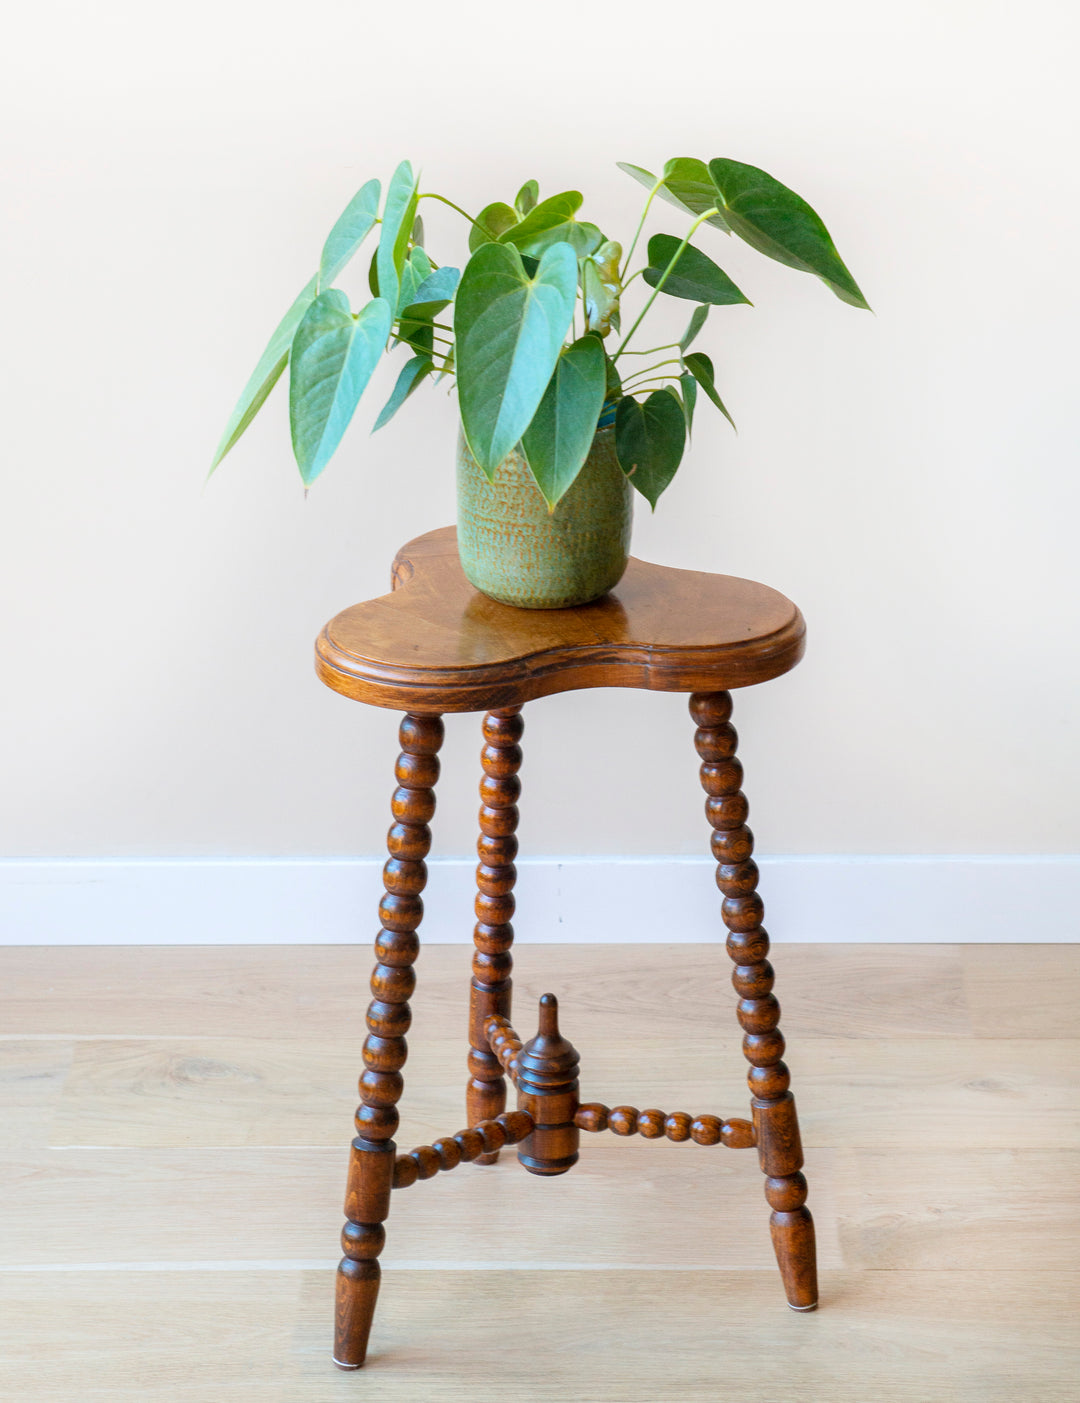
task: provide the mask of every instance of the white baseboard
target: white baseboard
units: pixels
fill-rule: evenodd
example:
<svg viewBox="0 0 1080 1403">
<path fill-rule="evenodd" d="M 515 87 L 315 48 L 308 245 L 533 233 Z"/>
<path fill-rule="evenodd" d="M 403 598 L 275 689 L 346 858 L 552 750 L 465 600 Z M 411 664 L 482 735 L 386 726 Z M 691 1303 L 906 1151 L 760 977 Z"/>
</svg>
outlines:
<svg viewBox="0 0 1080 1403">
<path fill-rule="evenodd" d="M 370 942 L 376 929 L 382 859 L 297 860 L 0 860 L 0 945 L 56 945 L 317 944 Z M 1080 940 L 1080 856 L 781 856 L 759 858 L 769 932 L 781 942 L 1067 942 Z M 517 933 L 520 940 L 539 943 L 716 942 L 724 940 L 712 862 L 706 858 L 608 858 L 525 859 L 519 863 Z M 474 862 L 465 859 L 432 861 L 421 938 L 434 944 L 468 941 L 471 936 Z"/>
</svg>

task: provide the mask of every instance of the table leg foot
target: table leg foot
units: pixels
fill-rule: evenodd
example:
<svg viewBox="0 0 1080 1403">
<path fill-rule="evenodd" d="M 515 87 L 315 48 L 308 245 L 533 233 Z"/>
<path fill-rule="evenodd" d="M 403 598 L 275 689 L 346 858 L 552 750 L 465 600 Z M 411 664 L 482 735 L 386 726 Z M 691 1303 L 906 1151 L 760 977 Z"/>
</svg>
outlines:
<svg viewBox="0 0 1080 1403">
<path fill-rule="evenodd" d="M 816 1268 L 816 1245 L 814 1223 L 809 1210 L 804 1206 L 807 1193 L 806 1180 L 800 1172 L 782 1179 L 767 1178 L 766 1183 L 766 1197 L 773 1209 L 770 1222 L 770 1232 L 788 1303 L 793 1310 L 807 1311 L 815 1309 L 818 1303 L 818 1288 Z"/>
<path fill-rule="evenodd" d="M 382 1271 L 377 1261 L 357 1262 L 345 1257 L 337 1269 L 333 1363 L 341 1370 L 356 1370 L 364 1365 Z"/>
</svg>

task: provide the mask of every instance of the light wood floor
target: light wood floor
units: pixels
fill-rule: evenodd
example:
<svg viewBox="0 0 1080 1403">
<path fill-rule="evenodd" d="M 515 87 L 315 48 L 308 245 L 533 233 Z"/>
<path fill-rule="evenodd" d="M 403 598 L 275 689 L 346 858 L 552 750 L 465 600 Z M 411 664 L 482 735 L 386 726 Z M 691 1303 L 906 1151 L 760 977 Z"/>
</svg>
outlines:
<svg viewBox="0 0 1080 1403">
<path fill-rule="evenodd" d="M 0 1397 L 6 1400 L 175 1400 L 192 1403 L 514 1399 L 524 1403 L 678 1403 L 679 1399 L 748 1403 L 1076 1403 L 1080 1398 L 1080 946 L 779 946 L 775 960 L 819 1238 L 823 1308 L 803 1317 L 786 1309 L 773 1263 L 755 1154 L 589 1135 L 577 1170 L 553 1181 L 528 1176 L 506 1155 L 495 1169 L 468 1166 L 395 1195 L 369 1367 L 341 1375 L 328 1362 L 331 1292 L 370 958 L 366 948 L 0 949 Z M 519 948 L 514 1021 L 523 1036 L 533 1032 L 535 1000 L 549 986 L 560 994 L 564 1030 L 582 1052 L 584 1098 L 745 1116 L 746 1094 L 726 954 L 702 945 Z M 467 957 L 464 947 L 429 947 L 421 958 L 400 1142 L 408 1146 L 460 1128 Z"/>
</svg>

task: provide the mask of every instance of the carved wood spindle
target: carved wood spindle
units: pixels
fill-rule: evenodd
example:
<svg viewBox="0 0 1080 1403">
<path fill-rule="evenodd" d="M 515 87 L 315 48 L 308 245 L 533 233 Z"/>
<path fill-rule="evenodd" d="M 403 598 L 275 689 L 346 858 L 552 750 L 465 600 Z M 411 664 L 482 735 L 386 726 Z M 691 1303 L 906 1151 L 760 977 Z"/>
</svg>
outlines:
<svg viewBox="0 0 1080 1403">
<path fill-rule="evenodd" d="M 523 1045 L 509 1021 L 501 1015 L 493 1015 L 485 1021 L 484 1031 L 491 1049 L 498 1059 L 506 1075 L 515 1086 L 517 1073 L 516 1059 Z"/>
<path fill-rule="evenodd" d="M 730 722 L 732 702 L 729 692 L 692 694 L 689 708 L 697 727 L 695 745 L 701 761 L 700 776 L 706 795 L 706 814 L 713 829 L 712 852 L 717 861 L 716 882 L 723 894 L 722 917 L 728 929 L 727 950 L 735 964 L 732 981 L 740 1000 L 736 1013 L 744 1031 L 743 1052 L 751 1066 L 748 1078 L 760 1165 L 766 1177 L 765 1194 L 772 1210 L 771 1235 L 789 1306 L 797 1310 L 814 1310 L 818 1299 L 814 1226 L 806 1204 L 807 1190 L 795 1103 L 789 1090 L 790 1076 L 782 1058 L 785 1044 L 778 1027 L 781 1007 L 773 994 L 774 972 L 768 958 L 769 938 L 762 924 L 764 905 L 756 890 L 759 872 L 752 858 L 753 835 L 746 823 L 749 805 L 741 789 L 742 767 L 736 756 L 737 734 Z"/>
<path fill-rule="evenodd" d="M 567 1172 L 578 1160 L 579 1129 L 575 1119 L 579 1105 L 578 1056 L 576 1049 L 561 1035 L 558 1025 L 558 1006 L 556 997 L 548 992 L 540 1000 L 538 1034 L 524 1045 L 516 1059 L 519 1108 L 531 1116 L 535 1127 L 518 1148 L 518 1161 L 533 1174 L 552 1176 Z"/>
<path fill-rule="evenodd" d="M 393 1189 L 409 1187 L 417 1181 L 433 1177 L 437 1172 L 450 1170 L 462 1163 L 474 1161 L 482 1153 L 507 1145 L 517 1144 L 531 1132 L 533 1125 L 531 1116 L 520 1110 L 514 1110 L 449 1137 L 443 1137 L 428 1145 L 416 1147 L 407 1154 L 397 1156 L 393 1176 Z"/>
<path fill-rule="evenodd" d="M 579 1106 L 574 1120 L 579 1129 L 592 1133 L 609 1130 L 620 1136 L 642 1135 L 645 1139 L 665 1137 L 674 1142 L 693 1141 L 698 1144 L 709 1146 L 721 1144 L 729 1148 L 750 1148 L 756 1143 L 753 1124 L 741 1119 L 722 1119 L 712 1115 L 693 1116 L 684 1112 L 667 1113 L 653 1109 L 640 1111 L 630 1106 L 608 1107 L 601 1103 L 586 1103 Z"/>
<path fill-rule="evenodd" d="M 469 1126 L 497 1117 L 506 1107 L 506 1084 L 502 1064 L 490 1048 L 484 1025 L 492 1015 L 510 1017 L 512 993 L 512 958 L 515 868 L 520 781 L 517 774 L 523 758 L 520 743 L 524 726 L 519 707 L 489 713 L 484 717 L 479 823 L 476 916 L 470 997 L 468 1067 L 470 1075 L 466 1090 L 466 1110 Z M 498 1158 L 498 1150 L 477 1156 L 477 1164 L 494 1164 Z"/>
<path fill-rule="evenodd" d="M 334 1362 L 343 1369 L 358 1369 L 364 1362 L 381 1273 L 377 1258 L 385 1242 L 383 1223 L 388 1215 L 396 1149 L 393 1138 L 399 1119 L 396 1105 L 404 1087 L 400 1070 L 407 1057 L 406 1033 L 412 1020 L 408 1001 L 416 985 L 413 965 L 420 948 L 416 932 L 423 914 L 422 892 L 428 875 L 425 861 L 431 842 L 430 822 L 435 808 L 434 786 L 439 774 L 438 752 L 445 732 L 440 716 L 407 714 L 402 718 L 399 734 L 401 750 L 394 772 L 398 783 L 391 805 L 394 820 L 387 837 L 389 856 L 383 871 L 385 892 L 379 910 L 382 927 L 375 940 L 376 965 L 371 977 L 371 1001 L 367 1014 L 368 1035 L 363 1046 L 364 1069 L 359 1085 L 362 1102 L 356 1113 L 357 1138 L 352 1141 L 342 1244 L 345 1255 L 337 1272 Z"/>
</svg>

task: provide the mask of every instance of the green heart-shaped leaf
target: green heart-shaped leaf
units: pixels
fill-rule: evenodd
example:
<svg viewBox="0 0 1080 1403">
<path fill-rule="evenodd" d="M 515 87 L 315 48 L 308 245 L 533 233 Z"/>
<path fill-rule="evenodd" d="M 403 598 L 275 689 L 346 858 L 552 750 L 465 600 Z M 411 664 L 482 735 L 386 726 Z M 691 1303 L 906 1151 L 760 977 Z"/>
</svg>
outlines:
<svg viewBox="0 0 1080 1403">
<path fill-rule="evenodd" d="M 388 187 L 376 257 L 378 295 L 394 309 L 398 303 L 401 277 L 405 262 L 418 202 L 418 182 L 408 161 L 402 161 L 396 169 Z"/>
<path fill-rule="evenodd" d="M 605 337 L 613 326 L 619 330 L 619 307 L 621 288 L 619 277 L 619 266 L 622 255 L 622 247 L 618 242 L 607 241 L 582 261 L 580 277 L 587 330 Z"/>
<path fill-rule="evenodd" d="M 660 192 L 661 197 L 673 206 L 693 215 L 700 216 L 710 209 L 717 210 L 717 193 L 706 164 L 701 160 L 683 157 L 670 160 L 664 166 L 664 185 Z M 715 212 L 705 222 L 725 232 L 730 232 L 729 226 L 721 213 Z"/>
<path fill-rule="evenodd" d="M 823 222 L 813 209 L 794 192 L 757 167 L 718 157 L 709 163 L 709 171 L 720 200 L 723 212 L 732 230 L 758 251 L 790 267 L 816 274 L 840 299 L 853 306 L 870 310 L 864 296 L 840 257 Z"/>
<path fill-rule="evenodd" d="M 659 497 L 673 478 L 681 461 L 685 445 L 686 427 L 683 410 L 677 397 L 666 390 L 656 390 L 641 404 L 630 396 L 619 401 L 615 426 L 616 451 L 619 463 L 633 485 L 649 502 L 654 511 Z"/>
<path fill-rule="evenodd" d="M 728 420 L 732 427 L 736 428 L 734 421 L 715 389 L 715 375 L 712 361 L 705 353 L 694 352 L 684 356 L 684 364 L 709 399 Z"/>
<path fill-rule="evenodd" d="M 515 197 L 514 205 L 518 214 L 523 218 L 535 207 L 539 199 L 539 189 L 537 180 L 533 179 L 524 183 Z"/>
<path fill-rule="evenodd" d="M 399 310 L 396 339 L 408 345 L 423 356 L 431 358 L 434 348 L 434 319 L 451 301 L 460 276 L 458 269 L 443 267 L 432 272 L 409 294 L 413 300 Z M 405 281 L 403 277 L 403 299 Z M 414 257 L 419 250 L 413 250 Z"/>
<path fill-rule="evenodd" d="M 451 301 L 460 276 L 458 269 L 445 266 L 430 273 L 411 293 L 413 300 L 400 310 L 396 339 L 409 345 L 423 356 L 431 357 L 434 346 L 433 320 Z M 422 250 L 413 249 L 413 258 Z"/>
<path fill-rule="evenodd" d="M 384 348 L 393 321 L 390 303 L 380 298 L 368 303 L 356 317 L 352 316 L 346 295 L 334 288 L 321 293 L 308 308 L 296 331 L 291 348 L 290 421 L 294 454 L 306 487 L 324 470 L 348 426 L 361 395 Z"/>
<path fill-rule="evenodd" d="M 321 254 L 317 289 L 323 290 L 332 284 L 360 246 L 376 222 L 381 186 L 379 179 L 372 179 L 366 183 L 348 204 L 328 235 Z"/>
<path fill-rule="evenodd" d="M 552 196 L 536 205 L 520 222 L 506 229 L 499 237 L 500 242 L 514 245 L 522 252 L 537 256 L 558 242 L 569 242 L 579 258 L 592 253 L 603 241 L 603 235 L 596 225 L 577 221 L 574 217 L 583 200 L 581 192 L 567 191 Z"/>
<path fill-rule="evenodd" d="M 551 196 L 535 205 L 528 214 L 500 235 L 500 241 L 518 244 L 519 237 L 527 239 L 537 232 L 546 231 L 570 220 L 581 206 L 584 197 L 580 191 L 564 191 Z"/>
<path fill-rule="evenodd" d="M 372 430 L 373 434 L 391 420 L 401 406 L 427 375 L 435 369 L 434 364 L 427 356 L 419 355 L 411 359 L 402 367 L 390 397 L 378 416 Z"/>
<path fill-rule="evenodd" d="M 697 382 L 692 374 L 685 371 L 679 378 L 682 392 L 682 404 L 688 439 L 691 434 L 697 395 Z"/>
<path fill-rule="evenodd" d="M 616 165 L 650 191 L 659 185 L 658 195 L 670 205 L 686 214 L 699 215 L 717 206 L 717 195 L 705 163 L 692 158 L 676 158 L 666 163 L 663 177 L 657 177 L 644 168 L 620 161 Z M 726 232 L 731 232 L 721 214 L 715 213 L 706 222 Z"/>
<path fill-rule="evenodd" d="M 243 391 L 227 423 L 214 455 L 210 470 L 211 474 L 249 426 L 288 364 L 291 343 L 297 327 L 317 295 L 318 276 L 316 274 L 305 286 L 274 331 Z"/>
<path fill-rule="evenodd" d="M 430 259 L 423 248 L 413 248 L 408 255 L 402 269 L 396 315 L 401 316 L 403 311 L 416 300 L 416 293 L 422 284 L 432 273 Z"/>
<path fill-rule="evenodd" d="M 414 300 L 405 308 L 405 313 L 409 318 L 416 319 L 432 318 L 445 308 L 453 298 L 460 279 L 460 270 L 444 265 L 429 274 L 416 290 Z"/>
<path fill-rule="evenodd" d="M 614 406 L 622 394 L 622 381 L 616 363 L 605 349 L 606 398 L 605 402 L 609 406 Z"/>
<path fill-rule="evenodd" d="M 710 310 L 709 305 L 703 305 L 696 308 L 692 315 L 686 331 L 678 343 L 681 350 L 685 352 L 696 338 L 706 321 Z"/>
<path fill-rule="evenodd" d="M 605 398 L 606 373 L 603 346 L 596 336 L 586 335 L 561 352 L 547 388 L 532 420 L 522 436 L 522 446 L 533 475 L 550 509 L 554 508 L 578 475 L 590 451 Z"/>
<path fill-rule="evenodd" d="M 490 478 L 503 458 L 512 450 L 531 421 L 547 387 L 572 320 L 577 288 L 577 262 L 573 249 L 564 242 L 546 250 L 533 277 L 528 276 L 516 247 L 494 242 L 477 248 L 465 269 L 456 295 L 454 317 L 459 405 L 465 437 L 477 462 Z"/>
<path fill-rule="evenodd" d="M 604 244 L 604 234 L 596 225 L 586 221 L 569 220 L 546 231 L 541 231 L 517 245 L 523 254 L 538 256 L 557 243 L 563 242 L 570 245 L 578 258 L 586 257 Z M 509 238 L 506 242 L 517 242 Z"/>
<path fill-rule="evenodd" d="M 631 163 L 621 162 L 616 162 L 617 168 L 628 174 L 640 184 L 651 191 L 658 183 L 662 183 L 662 178 L 654 175 L 646 169 Z"/>
<path fill-rule="evenodd" d="M 519 223 L 519 213 L 504 202 L 494 202 L 482 209 L 470 230 L 468 242 L 469 251 L 473 252 L 484 243 L 497 241 L 503 233 Z"/>
<path fill-rule="evenodd" d="M 644 280 L 653 288 L 662 282 L 662 291 L 672 296 L 714 305 L 749 304 L 749 300 L 724 272 L 707 255 L 690 245 L 683 248 L 671 272 L 665 274 L 682 241 L 675 236 L 658 234 L 649 239 L 648 252 L 650 266 L 643 273 Z"/>
</svg>

